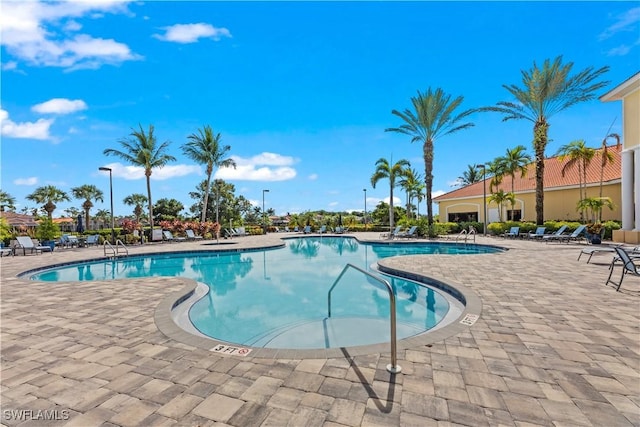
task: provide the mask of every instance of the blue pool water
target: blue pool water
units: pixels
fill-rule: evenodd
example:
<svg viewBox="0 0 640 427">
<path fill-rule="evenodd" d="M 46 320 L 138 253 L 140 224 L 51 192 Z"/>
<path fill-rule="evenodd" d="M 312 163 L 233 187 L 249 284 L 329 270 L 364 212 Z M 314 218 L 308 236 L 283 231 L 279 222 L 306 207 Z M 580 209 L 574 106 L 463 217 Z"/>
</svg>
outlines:
<svg viewBox="0 0 640 427">
<path fill-rule="evenodd" d="M 371 344 L 389 341 L 389 296 L 383 285 L 352 269 L 347 271 L 332 293 L 332 317 L 327 319 L 327 293 L 347 262 L 369 271 L 382 258 L 398 255 L 419 254 L 454 254 L 495 252 L 500 249 L 484 246 L 429 243 L 411 244 L 365 244 L 348 237 L 307 237 L 285 240 L 285 248 L 240 252 L 199 252 L 158 254 L 75 264 L 32 274 L 31 279 L 41 281 L 79 281 L 117 279 L 157 276 L 177 276 L 191 278 L 209 287 L 209 293 L 189 309 L 189 319 L 200 333 L 224 341 L 247 346 L 278 348 L 323 348 Z M 392 285 L 397 296 L 397 333 L 399 339 L 421 333 L 434 327 L 447 315 L 451 304 L 440 292 L 412 281 L 384 276 Z"/>
</svg>

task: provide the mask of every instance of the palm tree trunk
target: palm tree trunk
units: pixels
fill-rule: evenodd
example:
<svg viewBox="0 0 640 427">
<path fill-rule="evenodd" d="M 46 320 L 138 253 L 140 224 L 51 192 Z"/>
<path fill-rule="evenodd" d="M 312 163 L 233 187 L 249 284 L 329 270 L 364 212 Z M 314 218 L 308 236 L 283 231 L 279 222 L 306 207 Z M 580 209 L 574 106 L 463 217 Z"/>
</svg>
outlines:
<svg viewBox="0 0 640 427">
<path fill-rule="evenodd" d="M 389 211 L 389 215 L 390 229 L 389 238 L 392 238 L 391 231 L 393 231 L 394 225 L 394 219 L 393 192 L 393 186 L 394 186 L 391 178 L 389 179 L 390 183 L 390 192 Z"/>
<path fill-rule="evenodd" d="M 201 217 L 201 222 L 206 222 L 206 216 L 208 204 L 208 200 L 210 188 L 211 173 L 207 167 L 207 180 L 206 187 L 204 192 L 203 205 L 203 209 Z"/>
<path fill-rule="evenodd" d="M 431 232 L 431 227 L 433 223 L 432 191 L 433 181 L 433 141 L 430 139 L 426 139 L 423 149 L 423 155 L 425 163 L 425 178 L 426 192 L 427 214 L 428 224 L 429 228 L 429 232 Z"/>
<path fill-rule="evenodd" d="M 153 220 L 153 208 L 151 192 L 150 180 L 151 170 L 147 170 L 146 172 L 145 170 L 147 188 L 148 196 L 149 218 L 149 222 L 151 231 L 152 234 L 153 232 L 154 223 Z"/>
<path fill-rule="evenodd" d="M 534 141 L 536 180 L 536 193 L 535 197 L 536 203 L 536 221 L 537 225 L 544 225 L 544 163 L 545 157 L 544 153 L 548 140 L 548 125 L 545 119 L 541 117 L 534 126 Z"/>
</svg>

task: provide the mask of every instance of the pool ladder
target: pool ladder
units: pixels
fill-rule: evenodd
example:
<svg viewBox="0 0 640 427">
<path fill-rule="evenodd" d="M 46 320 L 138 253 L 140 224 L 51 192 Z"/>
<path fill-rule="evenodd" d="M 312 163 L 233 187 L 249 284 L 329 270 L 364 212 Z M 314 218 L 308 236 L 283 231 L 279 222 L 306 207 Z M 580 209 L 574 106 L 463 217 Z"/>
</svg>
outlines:
<svg viewBox="0 0 640 427">
<path fill-rule="evenodd" d="M 385 367 L 391 374 L 396 374 L 401 372 L 401 367 L 397 363 L 397 350 L 396 345 L 397 341 L 396 336 L 396 304 L 395 295 L 392 287 L 389 282 L 373 274 L 350 263 L 347 263 L 340 274 L 335 281 L 328 292 L 328 317 L 331 318 L 331 293 L 340 280 L 348 269 L 352 268 L 381 283 L 385 286 L 389 294 L 390 308 L 390 329 L 391 363 Z"/>
<path fill-rule="evenodd" d="M 117 258 L 122 255 L 127 256 L 129 255 L 128 249 L 119 238 L 115 243 L 115 248 L 112 244 L 105 240 L 103 245 L 104 255 L 106 257 L 113 258 Z"/>
</svg>

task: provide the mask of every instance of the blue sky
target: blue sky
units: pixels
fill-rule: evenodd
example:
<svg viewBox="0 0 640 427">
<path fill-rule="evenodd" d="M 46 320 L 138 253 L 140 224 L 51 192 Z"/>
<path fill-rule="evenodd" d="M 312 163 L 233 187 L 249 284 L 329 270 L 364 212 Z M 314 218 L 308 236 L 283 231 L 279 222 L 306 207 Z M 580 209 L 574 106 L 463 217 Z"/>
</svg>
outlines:
<svg viewBox="0 0 640 427">
<path fill-rule="evenodd" d="M 465 98 L 462 109 L 493 105 L 499 101 L 511 101 L 502 84 L 521 84 L 520 72 L 559 54 L 577 70 L 608 65 L 609 90 L 640 70 L 640 9 L 637 2 L 90 2 L 49 3 L 3 0 L 1 7 L 1 188 L 16 198 L 18 209 L 37 206 L 24 198 L 39 186 L 53 184 L 68 192 L 73 187 L 92 183 L 104 191 L 105 200 L 93 209 L 109 209 L 109 178 L 97 170 L 101 166 L 112 167 L 115 215 L 132 214 L 121 202 L 129 193 L 147 194 L 143 172 L 102 154 L 105 148 L 119 148 L 117 141 L 127 137 L 133 127 L 154 125 L 158 141 L 171 141 L 169 151 L 178 161 L 152 173 L 152 199 L 175 198 L 187 207 L 195 202 L 188 195 L 205 176 L 203 168 L 182 155 L 180 148 L 197 129 L 207 124 L 222 135 L 239 167 L 216 175 L 236 185 L 236 193 L 262 206 L 262 190 L 267 189 L 266 206 L 281 214 L 321 209 L 333 211 L 363 210 L 365 192 L 369 210 L 388 197 L 388 182 L 369 185 L 378 158 L 406 159 L 423 174 L 422 146 L 384 129 L 402 124 L 390 111 L 409 107 L 411 97 L 431 86 Z M 434 195 L 449 191 L 468 164 L 487 162 L 521 143 L 531 152 L 532 126 L 529 122 L 503 121 L 497 113 L 475 113 L 470 119 L 476 127 L 436 140 L 434 167 Z M 608 131 L 621 133 L 621 105 L 593 100 L 552 117 L 547 156 L 574 139 L 582 139 L 597 148 Z M 59 203 L 56 216 L 69 207 L 80 208 L 81 200 Z"/>
</svg>

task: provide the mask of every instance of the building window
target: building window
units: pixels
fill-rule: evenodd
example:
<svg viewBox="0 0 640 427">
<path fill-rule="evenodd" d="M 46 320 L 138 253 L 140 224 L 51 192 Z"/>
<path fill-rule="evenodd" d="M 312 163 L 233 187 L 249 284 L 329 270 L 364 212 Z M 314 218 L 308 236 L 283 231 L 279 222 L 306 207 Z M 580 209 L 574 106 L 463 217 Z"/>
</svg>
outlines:
<svg viewBox="0 0 640 427">
<path fill-rule="evenodd" d="M 521 216 L 521 210 L 517 209 L 519 210 L 507 210 L 507 216 L 508 220 L 513 221 L 520 221 L 522 217 Z"/>
<path fill-rule="evenodd" d="M 478 212 L 459 212 L 457 213 L 449 213 L 448 216 L 448 222 L 457 222 L 455 223 L 464 222 L 473 222 L 477 221 L 478 216 Z"/>
</svg>

